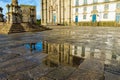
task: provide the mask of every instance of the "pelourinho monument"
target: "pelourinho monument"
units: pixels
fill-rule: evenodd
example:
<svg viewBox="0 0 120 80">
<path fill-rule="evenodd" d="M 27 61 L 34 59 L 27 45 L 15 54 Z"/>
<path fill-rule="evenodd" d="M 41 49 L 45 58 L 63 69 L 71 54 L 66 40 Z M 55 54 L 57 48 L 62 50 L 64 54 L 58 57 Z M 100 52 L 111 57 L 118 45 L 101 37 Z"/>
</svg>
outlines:
<svg viewBox="0 0 120 80">
<path fill-rule="evenodd" d="M 2 10 L 3 10 L 0 6 L 0 33 L 7 33 L 5 34 L 14 33 L 23 32 L 36 31 L 40 31 L 42 28 L 38 25 L 36 23 L 36 6 L 26 5 L 20 5 L 18 4 L 18 0 L 12 0 L 11 4 L 7 4 L 6 6 L 7 8 L 6 18 L 6 22 L 5 19 L 3 17 L 5 16 L 2 14 Z"/>
</svg>

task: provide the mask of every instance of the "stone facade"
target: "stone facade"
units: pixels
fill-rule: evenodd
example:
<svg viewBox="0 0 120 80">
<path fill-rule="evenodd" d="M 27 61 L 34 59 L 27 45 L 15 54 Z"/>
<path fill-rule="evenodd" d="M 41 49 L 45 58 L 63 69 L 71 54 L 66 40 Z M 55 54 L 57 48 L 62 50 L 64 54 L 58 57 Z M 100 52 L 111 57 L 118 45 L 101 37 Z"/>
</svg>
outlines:
<svg viewBox="0 0 120 80">
<path fill-rule="evenodd" d="M 12 23 L 10 24 L 15 23 L 24 23 L 22 22 L 29 23 L 35 23 L 36 21 L 36 7 L 35 6 L 27 5 L 18 5 L 18 1 L 16 0 L 12 0 L 12 2 L 9 6 L 9 4 L 6 5 L 8 6 L 6 6 L 8 10 L 7 15 L 7 23 Z"/>
<path fill-rule="evenodd" d="M 120 24 L 120 1 L 118 0 L 74 0 L 73 5 L 74 3 L 73 10 L 73 19 L 75 23 L 78 23 L 78 25 L 85 26 L 83 25 L 90 26 L 94 25 L 99 26 L 116 26 Z"/>
<path fill-rule="evenodd" d="M 35 31 L 39 31 L 47 29 L 48 28 L 40 27 L 40 26 L 36 24 L 36 8 L 35 6 L 27 5 L 18 5 L 18 0 L 11 0 L 11 4 L 7 4 L 6 6 L 8 11 L 6 15 L 7 20 L 6 24 L 5 22 L 0 22 L 0 33 L 7 34 L 12 33 L 27 32 Z M 2 8 L 0 8 L 0 18 L 4 17 L 3 16 L 2 14 L 1 16 L 2 10 Z M 0 21 L 2 21 L 1 18 Z"/>
<path fill-rule="evenodd" d="M 42 23 L 41 21 L 42 25 L 51 24 L 71 24 L 73 22 L 72 18 L 73 20 L 72 16 L 73 18 L 72 13 L 72 9 L 73 3 L 72 5 L 73 0 L 49 0 L 51 1 L 47 0 L 40 0 L 42 1 L 41 5 L 42 3 L 42 12 L 41 10 L 42 14 L 41 12 L 42 16 L 42 21 L 41 19 Z"/>
<path fill-rule="evenodd" d="M 88 26 L 120 26 L 120 1 L 118 0 L 52 0 L 50 1 L 46 0 L 42 0 L 42 11 L 41 9 L 42 18 L 41 22 L 43 25 L 54 24 L 58 24 L 71 25 Z"/>
<path fill-rule="evenodd" d="M 21 23 L 22 22 L 22 18 L 20 6 L 18 5 L 18 1 L 16 0 L 12 0 L 12 3 L 11 4 L 7 4 L 6 6 L 8 10 L 7 15 L 6 13 L 7 19 L 7 23 L 11 23 L 9 24 L 16 23 Z"/>
<path fill-rule="evenodd" d="M 22 22 L 25 23 L 29 23 L 27 22 L 32 23 L 36 23 L 36 7 L 35 6 L 27 5 L 20 5 L 22 12 Z"/>
</svg>

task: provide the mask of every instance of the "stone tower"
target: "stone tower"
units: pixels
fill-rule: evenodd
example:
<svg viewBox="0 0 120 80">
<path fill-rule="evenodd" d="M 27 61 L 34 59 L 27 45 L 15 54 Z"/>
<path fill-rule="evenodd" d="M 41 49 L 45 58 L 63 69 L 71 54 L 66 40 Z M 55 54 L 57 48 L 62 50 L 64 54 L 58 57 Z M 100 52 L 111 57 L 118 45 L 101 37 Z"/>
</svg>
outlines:
<svg viewBox="0 0 120 80">
<path fill-rule="evenodd" d="M 11 4 L 7 4 L 6 6 L 8 10 L 7 15 L 7 23 L 13 24 L 14 23 L 21 23 L 22 22 L 22 18 L 21 14 L 22 16 L 20 6 L 18 4 L 18 0 L 12 0 L 12 3 Z"/>
<path fill-rule="evenodd" d="M 18 3 L 18 0 L 12 0 L 12 5 L 16 5 L 17 7 Z"/>
</svg>

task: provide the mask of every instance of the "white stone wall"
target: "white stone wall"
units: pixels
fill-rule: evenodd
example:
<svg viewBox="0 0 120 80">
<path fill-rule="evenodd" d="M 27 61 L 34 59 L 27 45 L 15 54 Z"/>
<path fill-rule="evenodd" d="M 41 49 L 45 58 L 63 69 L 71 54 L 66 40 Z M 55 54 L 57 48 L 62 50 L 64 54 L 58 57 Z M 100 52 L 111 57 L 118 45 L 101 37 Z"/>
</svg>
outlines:
<svg viewBox="0 0 120 80">
<path fill-rule="evenodd" d="M 93 10 L 93 6 L 97 6 L 97 12 L 98 10 L 97 16 L 98 14 L 97 18 L 97 22 L 100 21 L 115 21 L 116 19 L 116 5 L 118 2 L 104 3 L 103 4 L 104 0 L 98 0 L 98 3 L 102 3 L 100 4 L 96 5 L 98 4 L 93 4 L 93 0 L 87 0 L 87 4 L 90 4 L 88 5 L 87 6 L 83 4 L 84 2 L 83 1 L 85 0 L 79 0 L 79 6 L 77 6 L 75 5 L 76 1 L 75 3 L 76 0 L 74 0 L 73 12 L 74 18 L 73 16 L 74 20 L 73 18 L 74 22 L 75 22 L 75 16 L 78 16 L 79 17 L 78 21 L 79 19 L 79 22 L 92 21 L 92 15 L 91 17 L 92 13 L 91 13 Z M 106 19 L 103 17 L 105 13 L 106 10 L 104 8 L 105 4 L 109 4 L 109 9 L 107 10 L 108 14 L 108 18 Z M 85 6 L 87 8 L 86 12 L 87 14 L 86 15 L 86 19 L 83 19 L 84 12 L 83 9 Z M 76 8 L 78 8 L 78 13 L 76 12 Z M 113 1 L 115 0 L 111 0 L 109 1 Z"/>
</svg>

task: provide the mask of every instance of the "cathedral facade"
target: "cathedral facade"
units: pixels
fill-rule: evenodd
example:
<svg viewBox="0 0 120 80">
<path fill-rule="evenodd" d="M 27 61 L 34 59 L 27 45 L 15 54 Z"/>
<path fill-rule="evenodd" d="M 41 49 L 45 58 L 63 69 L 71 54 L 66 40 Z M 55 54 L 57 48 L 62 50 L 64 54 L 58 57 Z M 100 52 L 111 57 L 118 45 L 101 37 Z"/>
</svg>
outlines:
<svg viewBox="0 0 120 80">
<path fill-rule="evenodd" d="M 55 24 L 53 25 L 60 24 L 71 24 L 73 21 L 72 11 L 73 1 L 75 0 L 41 0 L 42 2 L 41 1 L 42 7 L 42 12 L 41 10 L 42 14 L 41 12 L 42 16 L 41 15 L 42 18 L 41 23 L 44 25 Z"/>
<path fill-rule="evenodd" d="M 66 25 L 65 24 L 71 25 L 88 26 L 94 26 L 92 25 L 99 26 L 120 26 L 120 0 L 49 0 L 51 1 L 46 0 L 42 0 L 42 24 L 46 25 L 51 24 L 62 24 Z"/>
</svg>

